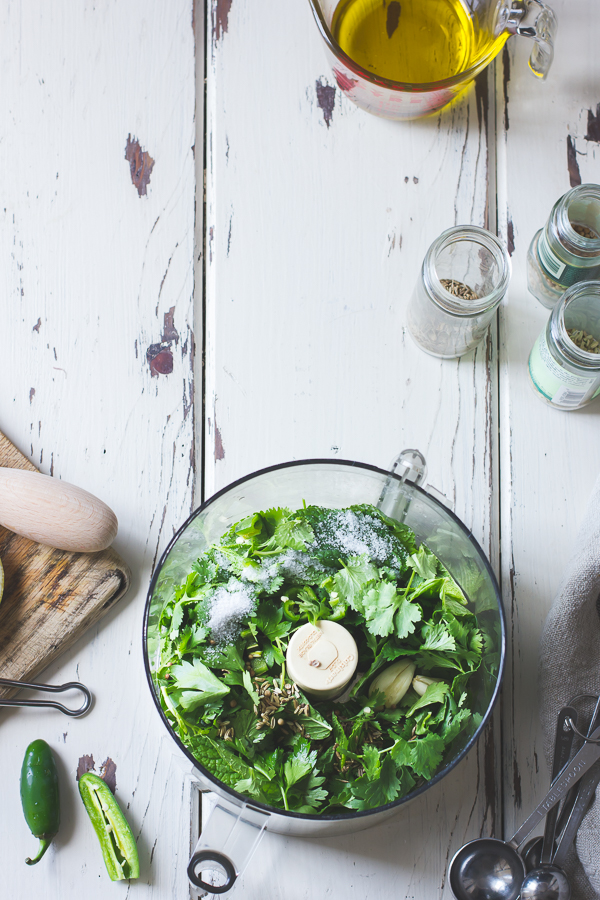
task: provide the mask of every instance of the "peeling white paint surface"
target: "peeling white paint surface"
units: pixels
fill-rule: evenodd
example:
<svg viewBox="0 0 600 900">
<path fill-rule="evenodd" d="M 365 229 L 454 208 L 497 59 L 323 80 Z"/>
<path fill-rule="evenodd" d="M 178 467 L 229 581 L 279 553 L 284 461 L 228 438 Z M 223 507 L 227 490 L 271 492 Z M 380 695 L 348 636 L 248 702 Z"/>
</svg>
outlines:
<svg viewBox="0 0 600 900">
<path fill-rule="evenodd" d="M 529 383 L 526 364 L 530 348 L 546 324 L 549 312 L 527 292 L 525 264 L 528 246 L 536 231 L 544 225 L 555 201 L 579 181 L 600 184 L 600 143 L 587 139 L 589 118 L 595 116 L 600 98 L 600 67 L 595 36 L 600 12 L 595 3 L 581 3 L 576 10 L 564 0 L 553 0 L 560 27 L 554 62 L 548 80 L 540 84 L 527 73 L 528 41 L 517 42 L 505 61 L 505 70 L 510 77 L 505 90 L 502 70 L 498 70 L 498 207 L 501 233 L 511 233 L 514 243 L 512 284 L 502 320 L 500 360 L 500 498 L 504 600 L 510 619 L 509 657 L 504 695 L 504 770 L 506 777 L 506 833 L 510 835 L 543 794 L 549 784 L 537 711 L 537 649 L 543 623 L 572 550 L 589 496 L 600 472 L 599 401 L 577 411 L 563 412 L 538 401 Z M 575 150 L 574 160 L 569 164 L 569 141 Z"/>
<path fill-rule="evenodd" d="M 318 841 L 267 835 L 236 889 L 239 897 L 450 899 L 446 863 L 462 843 L 481 834 L 510 834 L 548 786 L 537 720 L 537 640 L 600 464 L 596 404 L 578 413 L 557 412 L 537 400 L 527 384 L 526 357 L 548 314 L 527 292 L 524 264 L 528 243 L 572 178 L 600 182 L 599 143 L 593 139 L 600 75 L 594 37 L 600 14 L 592 1 L 551 0 L 561 23 L 554 68 L 543 85 L 526 71 L 526 41 L 512 45 L 466 97 L 432 119 L 400 124 L 377 119 L 355 108 L 335 85 L 307 2 L 216 0 L 197 4 L 193 37 L 192 0 L 18 4 L 0 0 L 0 134 L 3 355 L 0 429 L 44 471 L 93 491 L 116 511 L 121 526 L 115 547 L 134 570 L 128 597 L 43 676 L 54 684 L 80 678 L 96 695 L 90 715 L 71 722 L 57 712 L 13 711 L 1 714 L 4 789 L 0 828 L 6 896 L 69 900 L 134 895 L 151 900 L 181 900 L 188 895 L 186 872 L 196 802 L 189 764 L 164 730 L 150 697 L 143 668 L 141 625 L 146 591 L 156 560 L 196 502 L 251 471 L 288 460 L 316 457 L 351 459 L 386 467 L 403 447 L 418 447 L 428 459 L 429 478 L 485 549 L 502 583 L 511 649 L 503 705 L 479 747 L 444 780 L 392 821 L 352 836 Z M 458 361 L 439 361 L 420 352 L 406 332 L 406 307 L 426 249 L 440 232 L 455 224 L 495 225 L 514 245 L 510 294 L 483 345 Z M 83 755 L 116 763 L 117 794 L 139 842 L 142 872 L 139 883 L 110 885 L 74 779 Z M 42 736 L 58 756 L 64 826 L 42 863 L 30 869 L 22 862 L 36 844 L 22 819 L 17 781 L 25 746 Z"/>
<path fill-rule="evenodd" d="M 49 899 L 122 897 L 132 891 L 149 898 L 184 897 L 187 876 L 176 860 L 188 854 L 190 825 L 187 763 L 164 731 L 147 688 L 142 656 L 142 612 L 153 564 L 192 507 L 194 468 L 194 312 L 195 68 L 191 2 L 32 2 L 26 4 L 0 3 L 0 56 L 3 87 L 0 98 L 0 161 L 3 189 L 0 205 L 1 289 L 4 330 L 0 429 L 45 472 L 88 489 L 114 508 L 120 525 L 115 547 L 133 570 L 133 585 L 123 601 L 43 675 L 51 684 L 81 679 L 95 694 L 94 709 L 82 720 L 71 720 L 54 711 L 21 710 L 1 713 L 3 794 L 0 834 L 7 861 L 1 895 L 20 899 L 37 894 Z M 81 756 L 93 755 L 97 770 L 108 757 L 116 764 L 117 795 L 139 841 L 142 875 L 138 885 L 110 884 L 95 836 L 78 795 L 75 774 Z M 45 858 L 33 868 L 23 862 L 37 844 L 23 820 L 19 792 L 20 765 L 28 742 L 44 737 L 57 756 L 62 792 L 62 829 Z M 125 154 L 130 135 L 155 162 L 144 194 L 137 193 Z M 172 373 L 153 375 L 146 356 L 150 347 L 160 343 L 172 358 Z"/>
<path fill-rule="evenodd" d="M 293 459 L 337 457 L 388 467 L 403 447 L 418 447 L 429 461 L 429 481 L 442 492 L 498 565 L 497 511 L 491 495 L 497 483 L 497 341 L 495 329 L 477 351 L 458 361 L 439 361 L 419 351 L 406 331 L 406 307 L 428 245 L 448 226 L 466 223 L 486 225 L 488 170 L 486 108 L 489 101 L 486 75 L 466 100 L 433 119 L 407 123 L 384 121 L 357 109 L 335 86 L 308 3 L 232 1 L 225 32 L 213 37 L 207 72 L 207 162 L 206 391 L 205 474 L 207 495 L 257 468 Z M 308 897 L 451 897 L 446 878 L 447 861 L 464 841 L 501 826 L 493 729 L 486 740 L 455 772 L 389 823 L 353 835 L 318 842 L 267 834 L 242 880 L 242 896 L 298 899 Z"/>
</svg>

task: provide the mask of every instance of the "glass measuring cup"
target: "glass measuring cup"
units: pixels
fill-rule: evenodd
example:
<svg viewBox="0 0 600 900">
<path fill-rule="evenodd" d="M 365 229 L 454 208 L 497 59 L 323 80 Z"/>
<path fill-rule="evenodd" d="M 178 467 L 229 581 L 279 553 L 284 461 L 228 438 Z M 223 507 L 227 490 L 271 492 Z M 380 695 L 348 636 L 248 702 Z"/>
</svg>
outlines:
<svg viewBox="0 0 600 900">
<path fill-rule="evenodd" d="M 532 73 L 542 79 L 546 77 L 552 61 L 556 22 L 555 13 L 541 0 L 392 0 L 309 0 L 338 86 L 360 108 L 380 116 L 398 120 L 419 118 L 439 110 L 461 94 L 498 53 L 512 34 L 527 36 L 534 41 L 529 63 Z"/>
</svg>

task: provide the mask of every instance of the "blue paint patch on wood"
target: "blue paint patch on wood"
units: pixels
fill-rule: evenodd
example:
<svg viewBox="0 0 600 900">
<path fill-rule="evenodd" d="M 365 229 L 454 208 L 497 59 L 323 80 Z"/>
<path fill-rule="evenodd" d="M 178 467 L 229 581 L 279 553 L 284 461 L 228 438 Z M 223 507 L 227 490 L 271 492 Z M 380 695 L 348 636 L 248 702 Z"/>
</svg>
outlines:
<svg viewBox="0 0 600 900">
<path fill-rule="evenodd" d="M 320 79 L 316 81 L 316 88 L 317 104 L 323 113 L 324 120 L 328 128 L 331 124 L 335 100 L 336 89 L 333 85 L 328 85 L 324 80 Z"/>
</svg>

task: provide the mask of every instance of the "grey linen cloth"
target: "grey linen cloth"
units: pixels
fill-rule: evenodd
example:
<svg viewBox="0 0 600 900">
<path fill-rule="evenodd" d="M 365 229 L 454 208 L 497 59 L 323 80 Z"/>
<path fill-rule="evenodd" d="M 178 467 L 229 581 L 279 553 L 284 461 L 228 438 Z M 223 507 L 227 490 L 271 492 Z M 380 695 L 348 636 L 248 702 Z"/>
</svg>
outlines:
<svg viewBox="0 0 600 900">
<path fill-rule="evenodd" d="M 571 698 L 583 693 L 600 694 L 600 477 L 596 483 L 572 555 L 545 623 L 541 640 L 540 675 L 540 696 L 545 756 L 550 768 L 558 712 Z M 575 849 L 571 851 L 566 867 L 572 886 L 572 900 L 600 900 L 600 792 L 599 790 L 578 832 Z"/>
</svg>

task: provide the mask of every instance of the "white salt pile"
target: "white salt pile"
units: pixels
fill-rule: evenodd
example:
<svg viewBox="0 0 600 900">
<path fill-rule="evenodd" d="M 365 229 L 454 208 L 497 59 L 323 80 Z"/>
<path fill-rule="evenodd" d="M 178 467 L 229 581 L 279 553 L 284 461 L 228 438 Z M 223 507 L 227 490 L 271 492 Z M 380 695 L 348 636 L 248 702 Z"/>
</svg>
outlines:
<svg viewBox="0 0 600 900">
<path fill-rule="evenodd" d="M 238 636 L 241 624 L 253 614 L 256 604 L 256 592 L 246 584 L 232 577 L 226 586 L 220 586 L 209 600 L 209 618 L 206 625 L 210 629 L 211 637 L 217 644 L 231 643 Z"/>
<path fill-rule="evenodd" d="M 305 552 L 288 549 L 278 558 L 281 573 L 287 580 L 302 582 L 307 580 L 312 582 L 316 574 L 324 574 L 330 571 L 316 559 L 309 554 Z"/>
<path fill-rule="evenodd" d="M 395 549 L 391 536 L 374 527 L 378 522 L 368 515 L 357 516 L 353 510 L 341 510 L 332 513 L 322 522 L 316 524 L 314 528 L 316 545 L 322 542 L 339 551 L 342 557 L 366 554 L 374 561 L 381 564 L 394 554 Z"/>
</svg>

